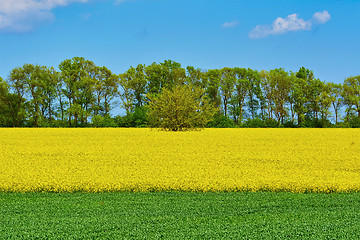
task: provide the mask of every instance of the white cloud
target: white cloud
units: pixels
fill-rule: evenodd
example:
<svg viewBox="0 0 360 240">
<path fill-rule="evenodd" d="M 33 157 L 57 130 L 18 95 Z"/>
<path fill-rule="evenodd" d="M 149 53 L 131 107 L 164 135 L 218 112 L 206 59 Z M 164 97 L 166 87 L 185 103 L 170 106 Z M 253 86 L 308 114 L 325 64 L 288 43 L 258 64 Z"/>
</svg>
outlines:
<svg viewBox="0 0 360 240">
<path fill-rule="evenodd" d="M 271 26 L 264 25 L 260 25 L 256 26 L 256 28 L 251 31 L 249 35 L 250 38 L 262 38 L 267 36 L 270 35 L 282 34 L 289 31 L 310 30 L 311 28 L 312 23 L 309 21 L 305 21 L 304 19 L 298 18 L 298 14 L 291 14 L 284 19 L 284 18 L 279 17 L 273 22 Z"/>
<path fill-rule="evenodd" d="M 0 30 L 7 31 L 23 32 L 31 30 L 35 26 L 42 22 L 52 20 L 54 17 L 51 11 L 53 9 L 60 6 L 65 6 L 73 2 L 87 2 L 90 0 L 0 0 Z"/>
<path fill-rule="evenodd" d="M 238 21 L 233 21 L 231 22 L 226 22 L 221 26 L 224 28 L 232 28 L 240 24 Z"/>
<path fill-rule="evenodd" d="M 54 17 L 52 13 L 48 11 L 33 11 L 29 12 L 23 12 L 10 14 L 0 15 L 0 31 L 17 32 L 26 32 L 32 30 L 34 26 L 38 25 L 45 21 L 50 21 L 54 19 Z"/>
<path fill-rule="evenodd" d="M 323 24 L 329 21 L 331 18 L 330 14 L 326 11 L 325 10 L 322 12 L 316 12 L 313 16 L 313 20 L 314 18 L 315 23 L 322 24 Z"/>
<path fill-rule="evenodd" d="M 56 7 L 61 6 L 65 6 L 73 2 L 87 2 L 90 0 L 0 0 L 0 12 L 9 14 L 17 12 L 43 11 L 48 11 Z"/>
<path fill-rule="evenodd" d="M 249 38 L 255 39 L 258 38 L 264 38 L 271 35 L 283 34 L 290 31 L 294 31 L 311 30 L 313 23 L 317 23 L 322 24 L 326 23 L 330 18 L 330 14 L 326 11 L 321 12 L 316 12 L 313 16 L 313 20 L 306 20 L 299 18 L 297 14 L 293 14 L 289 15 L 285 18 L 278 17 L 271 25 L 259 25 L 254 28 L 249 34 Z"/>
</svg>

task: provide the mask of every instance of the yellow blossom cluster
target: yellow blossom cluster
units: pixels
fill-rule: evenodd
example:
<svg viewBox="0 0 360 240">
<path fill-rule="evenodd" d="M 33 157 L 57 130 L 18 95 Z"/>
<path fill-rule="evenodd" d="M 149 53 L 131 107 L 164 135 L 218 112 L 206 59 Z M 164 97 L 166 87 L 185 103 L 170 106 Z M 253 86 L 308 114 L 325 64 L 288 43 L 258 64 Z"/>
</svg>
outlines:
<svg viewBox="0 0 360 240">
<path fill-rule="evenodd" d="M 0 192 L 31 192 L 38 191 L 71 192 L 77 191 L 90 192 L 125 191 L 262 191 L 317 192 L 341 192 L 360 191 L 360 129 L 205 129 L 201 131 L 183 132 L 170 132 L 146 129 L 30 129 L 0 129 Z"/>
</svg>

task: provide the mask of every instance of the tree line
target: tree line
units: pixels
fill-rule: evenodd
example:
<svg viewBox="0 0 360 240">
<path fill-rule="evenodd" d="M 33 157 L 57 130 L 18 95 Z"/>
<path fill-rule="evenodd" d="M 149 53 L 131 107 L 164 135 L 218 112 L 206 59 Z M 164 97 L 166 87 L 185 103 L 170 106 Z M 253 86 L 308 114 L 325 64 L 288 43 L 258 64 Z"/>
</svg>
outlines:
<svg viewBox="0 0 360 240">
<path fill-rule="evenodd" d="M 314 76 L 314 72 L 302 66 L 297 72 L 288 72 L 281 68 L 259 71 L 240 67 L 204 70 L 190 66 L 183 68 L 180 63 L 170 60 L 148 65 L 140 64 L 120 74 L 115 74 L 106 67 L 99 67 L 92 62 L 81 57 L 75 57 L 61 62 L 58 68 L 29 64 L 12 69 L 5 80 L 0 77 L 0 127 L 145 127 L 152 126 L 150 107 L 154 105 L 154 97 L 160 95 L 166 90 L 172 90 L 179 86 L 186 86 L 196 90 L 198 98 L 205 99 L 216 111 L 206 123 L 207 127 L 360 127 L 360 76 L 349 77 L 339 84 L 322 81 Z M 113 115 L 114 111 L 124 113 Z"/>
</svg>

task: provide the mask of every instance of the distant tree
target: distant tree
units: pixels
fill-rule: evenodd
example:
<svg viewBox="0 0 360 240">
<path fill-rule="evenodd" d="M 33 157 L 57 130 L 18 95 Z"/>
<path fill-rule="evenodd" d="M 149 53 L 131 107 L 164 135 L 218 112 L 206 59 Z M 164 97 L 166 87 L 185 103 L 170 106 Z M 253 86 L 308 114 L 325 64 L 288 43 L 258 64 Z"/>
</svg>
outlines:
<svg viewBox="0 0 360 240">
<path fill-rule="evenodd" d="M 259 102 L 262 98 L 261 81 L 260 75 L 258 71 L 250 69 L 248 69 L 246 75 L 248 80 L 250 84 L 250 91 L 249 89 L 247 104 L 251 118 L 254 119 L 258 117 L 257 111 L 261 106 Z"/>
<path fill-rule="evenodd" d="M 0 77 L 0 127 L 5 127 L 9 125 L 9 118 L 10 120 L 9 112 L 9 108 L 7 100 L 8 98 L 9 91 L 9 87 L 7 83 Z"/>
<path fill-rule="evenodd" d="M 220 86 L 221 74 L 220 70 L 216 69 L 212 69 L 207 71 L 205 78 L 207 78 L 208 86 L 206 90 L 205 89 L 205 93 L 209 98 L 210 103 L 218 109 L 220 110 L 221 100 L 220 89 L 219 91 Z"/>
<path fill-rule="evenodd" d="M 332 98 L 332 86 L 329 84 L 324 83 L 326 82 L 322 82 L 322 84 L 319 97 L 320 112 L 321 116 L 321 120 L 329 121 L 328 120 L 328 119 L 331 113 L 330 110 L 332 103 L 333 99 Z"/>
<path fill-rule="evenodd" d="M 103 87 L 104 92 L 103 93 L 103 102 L 104 116 L 110 116 L 110 112 L 112 109 L 112 101 L 116 96 L 118 92 L 118 85 L 119 79 L 118 75 L 114 74 L 108 69 L 105 67 L 101 67 L 100 70 L 101 79 Z"/>
<path fill-rule="evenodd" d="M 167 96 L 171 108 L 164 107 L 171 116 L 173 108 L 179 112 L 188 111 L 189 107 L 173 107 L 180 102 L 187 103 L 191 101 L 180 93 L 186 88 L 191 99 L 203 106 L 210 105 L 216 110 L 207 126 L 214 127 L 234 127 L 238 125 L 245 127 L 275 127 L 279 126 L 290 127 L 322 127 L 331 126 L 330 118 L 338 125 L 341 110 L 346 107 L 345 126 L 360 127 L 360 76 L 346 78 L 343 84 L 328 83 L 315 78 L 313 71 L 302 67 L 295 73 L 279 69 L 257 71 L 238 67 L 206 70 L 189 66 L 184 69 L 181 64 L 171 60 L 167 60 L 146 66 L 142 64 L 130 68 L 122 74 L 116 75 L 105 67 L 98 67 L 93 62 L 80 57 L 75 57 L 61 61 L 58 72 L 52 67 L 28 64 L 12 69 L 6 81 L 0 79 L 0 126 L 27 127 L 58 126 L 120 126 L 129 127 L 148 126 L 149 107 L 163 99 Z M 118 116 L 113 118 L 110 114 L 119 99 L 121 108 L 126 111 L 126 116 Z M 169 120 L 162 118 L 152 122 L 157 126 Z M 200 106 L 193 116 L 202 116 Z M 192 123 L 178 129 L 188 129 L 194 121 L 186 120 Z"/>
<path fill-rule="evenodd" d="M 12 69 L 9 76 L 8 81 L 10 85 L 10 86 L 18 96 L 19 98 L 23 98 L 25 97 L 26 89 L 26 79 L 28 78 L 27 74 L 23 69 L 23 67 L 17 67 L 13 69 Z"/>
<path fill-rule="evenodd" d="M 235 84 L 235 88 L 233 96 L 231 100 L 232 108 L 233 116 L 234 114 L 235 123 L 241 123 L 243 119 L 244 108 L 246 97 L 248 96 L 250 89 L 250 82 L 248 78 L 247 77 L 247 69 L 243 68 L 234 68 L 234 72 L 236 77 Z"/>
<path fill-rule="evenodd" d="M 28 64 L 24 64 L 20 69 L 23 73 L 25 84 L 25 92 L 29 100 L 28 109 L 27 109 L 29 114 L 30 122 L 32 126 L 37 127 L 39 126 L 40 111 L 41 97 L 42 90 L 40 82 L 41 74 L 41 70 L 39 65 Z"/>
<path fill-rule="evenodd" d="M 335 115 L 335 121 L 336 125 L 338 123 L 339 115 L 339 111 L 343 104 L 343 99 L 342 95 L 343 91 L 343 85 L 341 84 L 332 83 L 328 83 L 328 85 L 330 89 L 330 101 L 332 105 Z"/>
<path fill-rule="evenodd" d="M 206 89 L 207 87 L 207 82 L 206 73 L 200 69 L 198 67 L 197 69 L 192 66 L 189 66 L 185 69 L 187 70 L 186 83 L 193 86 L 198 87 L 202 89 Z"/>
<path fill-rule="evenodd" d="M 288 100 L 289 104 L 290 116 L 290 122 L 286 123 L 290 126 L 295 126 L 295 107 L 296 101 L 295 103 L 294 92 L 294 86 L 297 80 L 296 74 L 290 71 L 289 76 L 291 80 L 290 83 L 290 94 Z"/>
<path fill-rule="evenodd" d="M 272 92 L 272 88 L 269 76 L 268 71 L 262 70 L 259 74 L 262 91 L 263 99 L 262 105 L 263 111 L 263 117 L 267 119 L 272 119 L 273 117 L 273 112 L 274 106 Z"/>
<path fill-rule="evenodd" d="M 134 76 L 134 72 L 131 68 L 124 73 L 119 75 L 119 88 L 118 93 L 121 100 L 121 107 L 126 110 L 126 115 L 129 115 L 134 111 L 135 107 L 135 94 L 132 85 L 133 80 Z"/>
<path fill-rule="evenodd" d="M 145 71 L 145 65 L 139 64 L 136 68 L 130 67 L 120 78 L 120 85 L 122 89 L 122 99 L 124 103 L 127 107 L 127 112 L 132 112 L 133 108 L 142 107 L 144 103 L 147 89 L 147 81 Z"/>
<path fill-rule="evenodd" d="M 10 87 L 7 82 L 5 82 L 0 76 L 0 126 L 3 127 L 20 127 L 24 125 L 25 121 L 26 112 L 25 111 L 25 107 L 22 105 L 25 103 L 25 99 L 19 99 L 19 95 L 15 93 L 11 93 L 9 90 Z"/>
<path fill-rule="evenodd" d="M 320 98 L 324 83 L 318 79 L 313 79 L 309 81 L 308 82 L 307 90 L 308 110 L 308 116 L 309 116 L 314 119 L 318 120 L 319 118 L 319 113 L 321 113 L 321 100 Z"/>
<path fill-rule="evenodd" d="M 80 109 L 81 111 L 79 104 L 78 104 L 80 84 L 81 80 L 84 76 L 84 71 L 83 71 L 85 59 L 83 58 L 76 57 L 72 59 L 67 59 L 61 62 L 59 66 L 61 73 L 61 77 L 65 88 L 62 90 L 67 99 L 68 107 L 66 112 L 68 116 L 68 123 L 70 127 L 72 124 L 72 118 L 74 117 L 75 126 L 78 121 L 78 116 L 81 114 Z"/>
<path fill-rule="evenodd" d="M 148 115 L 150 124 L 154 127 L 159 127 L 166 130 L 173 131 L 181 131 L 205 127 L 206 125 L 211 119 L 215 112 L 207 97 L 203 94 L 203 90 L 186 85 L 179 85 L 171 89 L 163 89 L 162 93 L 155 95 L 148 95 L 149 100 L 148 104 L 149 111 Z"/>
<path fill-rule="evenodd" d="M 53 68 L 51 69 L 45 66 L 35 65 L 30 64 L 26 64 L 21 68 L 24 73 L 26 84 L 25 86 L 29 101 L 28 108 L 29 121 L 32 126 L 37 127 L 51 124 L 51 121 L 54 116 L 54 100 L 56 96 L 55 86 L 56 86 L 58 78 L 57 79 L 57 74 Z"/>
<path fill-rule="evenodd" d="M 165 67 L 161 65 L 156 63 L 152 63 L 151 65 L 146 66 L 145 70 L 147 83 L 147 93 L 154 94 L 160 93 L 165 84 L 166 80 L 166 76 L 165 71 L 166 71 Z"/>
<path fill-rule="evenodd" d="M 81 73 L 82 71 L 83 75 L 80 79 L 78 87 L 79 87 L 78 92 L 78 97 L 79 97 L 77 101 L 79 107 L 80 113 L 79 117 L 80 119 L 80 124 L 85 127 L 88 123 L 88 119 L 91 115 L 93 110 L 92 107 L 94 104 L 95 99 L 94 98 L 94 86 L 97 79 L 97 77 L 99 73 L 99 67 L 95 65 L 92 61 L 86 60 L 85 60 L 82 66 Z"/>
<path fill-rule="evenodd" d="M 305 68 L 306 67 L 301 67 L 297 73 L 296 72 L 296 77 L 293 81 L 291 95 L 291 100 L 289 101 L 293 102 L 294 113 L 295 112 L 297 116 L 297 122 L 299 126 L 303 126 L 302 125 L 305 120 L 305 115 L 310 111 L 309 108 L 309 83 L 314 80 L 314 76 L 313 71 L 310 70 Z"/>
<path fill-rule="evenodd" d="M 52 122 L 56 117 L 57 113 L 56 112 L 56 105 L 55 107 L 56 102 L 57 92 L 56 87 L 58 83 L 59 79 L 59 74 L 53 67 L 49 68 L 48 67 L 44 67 L 43 69 L 42 76 L 40 80 L 40 84 L 42 87 L 42 103 L 41 110 L 44 121 L 46 118 L 49 126 L 53 125 L 52 124 Z"/>
<path fill-rule="evenodd" d="M 87 123 L 87 119 L 90 115 L 92 110 L 90 105 L 93 105 L 94 97 L 93 99 L 94 93 L 93 93 L 96 75 L 98 74 L 97 69 L 93 62 L 85 59 L 81 57 L 73 57 L 75 58 L 65 60 L 60 63 L 59 68 L 61 72 L 61 77 L 65 88 L 62 90 L 67 99 L 68 106 L 67 110 L 68 120 L 70 127 L 72 124 L 72 119 L 76 127 L 79 123 L 79 119 L 82 125 Z"/>
<path fill-rule="evenodd" d="M 347 112 L 350 113 L 351 111 L 355 111 L 357 115 L 358 119 L 360 116 L 360 76 L 356 76 L 354 77 L 350 77 L 345 79 L 343 86 L 343 92 L 342 97 L 343 95 L 344 102 L 347 107 Z"/>
<path fill-rule="evenodd" d="M 16 99 L 21 102 L 17 102 L 17 108 L 19 111 L 21 106 L 26 107 L 25 111 L 27 116 L 28 126 L 32 126 L 36 127 L 43 126 L 49 126 L 56 117 L 56 107 L 55 107 L 57 95 L 57 86 L 59 79 L 58 73 L 56 72 L 54 68 L 49 68 L 44 66 L 29 64 L 25 64 L 21 67 L 18 67 L 12 70 L 9 76 L 9 83 L 14 92 L 17 96 Z"/>
<path fill-rule="evenodd" d="M 13 94 L 9 95 L 8 103 L 11 105 L 11 112 L 13 124 L 11 124 L 15 127 L 21 126 L 25 122 L 27 113 L 25 107 L 27 103 L 25 96 L 27 92 L 26 85 L 26 79 L 29 77 L 22 67 L 17 67 L 13 69 L 12 69 L 8 78 L 8 82 L 10 87 L 10 89 L 12 89 Z"/>
<path fill-rule="evenodd" d="M 145 66 L 146 65 L 140 64 L 134 69 L 134 76 L 133 81 L 131 84 L 133 91 L 134 89 L 135 103 L 135 107 L 142 107 L 144 103 L 145 99 L 147 83 L 146 79 Z"/>
<path fill-rule="evenodd" d="M 92 104 L 91 108 L 93 112 L 92 115 L 92 123 L 93 121 L 94 116 L 100 115 L 103 110 L 104 110 L 102 105 L 103 97 L 105 91 L 104 87 L 102 74 L 100 72 L 101 67 L 95 66 L 93 72 L 94 70 L 94 80 L 95 80 L 93 84 L 93 96 L 94 100 L 92 103 Z"/>
<path fill-rule="evenodd" d="M 181 67 L 181 64 L 171 60 L 165 60 L 164 62 L 160 63 L 164 68 L 165 77 L 166 81 L 164 83 L 163 87 L 170 89 L 171 88 L 178 85 L 185 83 L 186 79 L 186 71 L 185 69 Z"/>
<path fill-rule="evenodd" d="M 160 64 L 154 63 L 150 65 L 146 66 L 145 71 L 146 75 L 146 79 L 148 83 L 146 92 L 151 94 L 155 93 L 160 93 L 164 87 L 170 89 L 175 86 L 184 83 L 186 80 L 186 71 L 181 66 L 181 64 L 171 60 L 166 60 Z"/>
<path fill-rule="evenodd" d="M 104 116 L 109 116 L 111 109 L 111 102 L 118 92 L 119 77 L 111 72 L 110 70 L 105 67 L 99 67 L 95 66 L 96 71 L 96 75 L 94 77 L 93 93 L 93 97 L 94 101 L 92 103 L 93 116 L 99 115 Z"/>
<path fill-rule="evenodd" d="M 228 112 L 228 108 L 230 103 L 236 81 L 236 75 L 235 71 L 231 68 L 225 68 L 221 69 L 220 91 L 221 95 L 224 112 L 224 115 L 227 116 Z"/>
<path fill-rule="evenodd" d="M 269 82 L 270 86 L 270 100 L 273 104 L 273 110 L 276 117 L 276 122 L 283 124 L 286 116 L 288 116 L 288 110 L 287 106 L 289 102 L 291 89 L 291 82 L 292 78 L 287 72 L 280 68 L 281 69 L 277 69 L 271 70 L 267 73 L 267 78 Z"/>
<path fill-rule="evenodd" d="M 66 117 L 66 108 L 68 104 L 68 102 L 64 99 L 66 99 L 65 90 L 65 83 L 63 77 L 62 78 L 59 72 L 56 73 L 56 78 L 57 80 L 55 86 L 55 92 L 56 100 L 58 104 L 58 117 L 60 121 L 62 126 L 65 126 L 66 124 L 65 115 Z"/>
</svg>

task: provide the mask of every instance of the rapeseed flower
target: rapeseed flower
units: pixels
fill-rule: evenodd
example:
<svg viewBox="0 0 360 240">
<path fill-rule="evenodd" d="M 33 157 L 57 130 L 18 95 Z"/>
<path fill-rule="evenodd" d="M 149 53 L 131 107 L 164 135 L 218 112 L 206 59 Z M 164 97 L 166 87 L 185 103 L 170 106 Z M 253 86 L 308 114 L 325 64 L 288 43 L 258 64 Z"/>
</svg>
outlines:
<svg viewBox="0 0 360 240">
<path fill-rule="evenodd" d="M 132 191 L 146 192 L 151 191 L 272 191 L 309 192 L 341 192 L 360 191 L 360 129 L 207 129 L 191 132 L 168 132 L 149 129 L 122 129 L 1 129 L 0 134 L 0 191 L 9 192 L 36 192 L 40 191 L 67 192 L 81 191 L 87 192 Z"/>
</svg>

